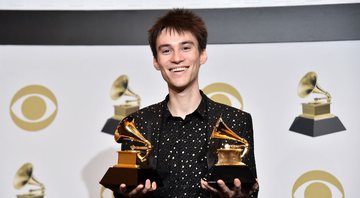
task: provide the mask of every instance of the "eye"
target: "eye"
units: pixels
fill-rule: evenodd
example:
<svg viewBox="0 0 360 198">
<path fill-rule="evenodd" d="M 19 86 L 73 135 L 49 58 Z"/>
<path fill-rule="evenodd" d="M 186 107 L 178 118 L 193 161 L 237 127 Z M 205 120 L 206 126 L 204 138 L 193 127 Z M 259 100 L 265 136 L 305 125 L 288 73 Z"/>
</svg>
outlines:
<svg viewBox="0 0 360 198">
<path fill-rule="evenodd" d="M 324 171 L 311 171 L 304 174 L 298 178 L 294 185 L 292 192 L 292 198 L 316 198 L 320 197 L 327 198 L 338 198 L 344 197 L 344 190 L 340 182 L 331 174 Z"/>
<path fill-rule="evenodd" d="M 10 106 L 10 113 L 11 117 L 17 126 L 25 130 L 32 131 L 36 131 L 44 128 L 50 124 L 54 119 L 56 115 L 57 111 L 57 101 L 55 97 L 52 92 L 48 89 L 42 86 L 38 85 L 32 85 L 23 88 L 18 91 L 12 99 Z"/>
<path fill-rule="evenodd" d="M 231 106 L 232 106 L 239 109 L 243 109 L 243 102 L 242 98 L 240 94 L 235 88 L 228 84 L 219 82 L 218 83 L 214 83 L 209 85 L 204 88 L 203 87 L 203 91 L 208 97 L 217 102 Z"/>
<path fill-rule="evenodd" d="M 184 51 L 189 51 L 191 48 L 191 46 L 185 46 L 181 49 Z"/>
<path fill-rule="evenodd" d="M 161 53 L 165 55 L 170 54 L 171 50 L 166 48 L 165 49 L 161 49 Z"/>
</svg>

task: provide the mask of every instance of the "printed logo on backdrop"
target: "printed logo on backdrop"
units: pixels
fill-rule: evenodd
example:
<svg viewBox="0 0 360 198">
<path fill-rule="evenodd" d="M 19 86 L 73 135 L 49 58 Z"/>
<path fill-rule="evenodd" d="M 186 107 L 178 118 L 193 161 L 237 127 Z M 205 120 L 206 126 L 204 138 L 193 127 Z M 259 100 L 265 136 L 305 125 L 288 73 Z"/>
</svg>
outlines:
<svg viewBox="0 0 360 198">
<path fill-rule="evenodd" d="M 346 129 L 338 117 L 334 115 L 330 112 L 330 108 L 332 97 L 329 92 L 325 90 L 319 85 L 318 81 L 318 77 L 317 73 L 312 71 L 313 72 L 309 72 L 302 77 L 298 85 L 298 96 L 302 98 L 309 97 L 307 96 L 312 95 L 315 97 L 310 101 L 302 104 L 303 113 L 295 118 L 289 130 L 295 132 L 306 135 L 314 137 L 325 135 L 337 132 L 346 130 Z"/>
<path fill-rule="evenodd" d="M 139 110 L 140 106 L 141 99 L 139 95 L 138 95 L 130 89 L 129 84 L 129 79 L 127 75 L 121 75 L 114 81 L 111 87 L 110 92 L 110 97 L 115 101 L 119 101 L 116 103 L 120 103 L 120 98 L 125 98 L 122 96 L 128 96 L 127 101 L 126 99 L 124 103 L 117 104 L 119 105 L 114 105 L 114 115 L 106 121 L 106 122 L 102 130 L 102 132 L 112 135 L 114 135 L 114 131 L 115 131 L 120 121 L 125 118 L 125 117 L 138 110 Z M 130 97 L 131 99 L 128 98 Z"/>
<path fill-rule="evenodd" d="M 27 192 L 20 194 L 17 195 L 17 198 L 43 198 L 45 193 L 45 188 L 44 184 L 43 184 L 34 178 L 33 173 L 33 165 L 30 163 L 25 163 L 18 169 L 15 175 L 14 180 L 14 187 L 19 190 L 27 186 L 29 187 Z M 35 186 L 37 188 L 32 188 Z"/>
<path fill-rule="evenodd" d="M 329 173 L 324 171 L 318 170 L 314 170 L 305 173 L 299 177 L 296 181 L 293 186 L 292 193 L 292 198 L 320 198 L 318 197 L 325 198 L 344 198 L 345 196 L 344 189 L 341 183 L 336 177 Z"/>
<path fill-rule="evenodd" d="M 13 97 L 11 101 L 10 108 L 10 114 L 13 121 L 17 126 L 27 131 L 38 131 L 46 127 L 52 123 L 56 116 L 58 107 L 57 101 L 55 95 L 47 88 L 43 86 L 39 85 L 29 85 L 19 90 Z"/>
<path fill-rule="evenodd" d="M 243 101 L 241 96 L 237 89 L 236 89 L 232 86 L 226 83 L 218 82 L 207 85 L 204 89 L 203 87 L 203 91 L 208 97 L 217 102 L 243 110 Z"/>
</svg>

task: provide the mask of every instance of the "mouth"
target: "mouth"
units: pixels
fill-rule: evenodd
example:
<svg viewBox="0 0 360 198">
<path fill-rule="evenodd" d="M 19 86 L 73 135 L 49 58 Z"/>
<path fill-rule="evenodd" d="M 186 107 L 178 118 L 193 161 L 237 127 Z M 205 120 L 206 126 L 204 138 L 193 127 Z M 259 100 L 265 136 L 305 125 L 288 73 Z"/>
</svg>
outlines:
<svg viewBox="0 0 360 198">
<path fill-rule="evenodd" d="M 174 67 L 169 69 L 169 71 L 174 72 L 181 72 L 186 70 L 190 67 L 188 66 L 180 66 L 178 67 Z"/>
</svg>

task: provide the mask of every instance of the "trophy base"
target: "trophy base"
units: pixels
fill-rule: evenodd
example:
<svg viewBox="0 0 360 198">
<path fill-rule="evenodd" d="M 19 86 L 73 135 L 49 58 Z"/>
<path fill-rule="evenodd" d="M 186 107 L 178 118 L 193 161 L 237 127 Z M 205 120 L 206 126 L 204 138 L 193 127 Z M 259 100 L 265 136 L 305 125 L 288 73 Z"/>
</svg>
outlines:
<svg viewBox="0 0 360 198">
<path fill-rule="evenodd" d="M 156 170 L 149 168 L 126 168 L 110 167 L 105 174 L 99 183 L 103 185 L 106 188 L 108 188 L 115 192 L 118 192 L 120 184 L 124 183 L 125 185 L 126 183 L 127 188 L 130 189 L 134 188 L 140 184 L 144 184 L 146 180 L 146 179 L 150 179 L 150 181 L 155 181 L 158 187 L 159 186 L 163 186 L 161 179 Z"/>
<path fill-rule="evenodd" d="M 101 131 L 108 134 L 113 135 L 114 135 L 115 131 L 117 128 L 121 120 L 120 120 L 113 118 L 109 118 L 106 122 L 104 126 Z"/>
<path fill-rule="evenodd" d="M 42 195 L 38 195 L 31 193 L 27 194 L 17 195 L 17 198 L 44 198 L 44 195 L 40 194 Z"/>
<path fill-rule="evenodd" d="M 297 117 L 296 117 L 289 130 L 295 132 L 306 135 L 314 137 L 328 134 L 346 130 L 346 129 L 339 119 L 339 118 L 335 116 L 330 118 L 323 119 L 317 120 L 306 118 L 299 116 Z"/>
<path fill-rule="evenodd" d="M 234 179 L 236 178 L 240 179 L 242 188 L 244 188 L 251 189 L 256 182 L 256 180 L 254 176 L 248 166 L 243 165 L 239 166 L 235 165 L 227 165 L 225 166 L 213 166 L 209 171 L 209 178 L 207 182 L 211 186 L 218 189 L 219 187 L 217 183 L 219 179 L 223 180 L 227 186 L 231 189 L 234 185 Z"/>
</svg>

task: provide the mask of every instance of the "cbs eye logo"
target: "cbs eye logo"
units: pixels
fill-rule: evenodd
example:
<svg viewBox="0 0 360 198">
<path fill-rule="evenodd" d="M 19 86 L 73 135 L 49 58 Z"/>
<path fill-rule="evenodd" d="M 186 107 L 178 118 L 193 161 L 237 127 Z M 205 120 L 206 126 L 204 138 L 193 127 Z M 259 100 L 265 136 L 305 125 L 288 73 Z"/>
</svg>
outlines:
<svg viewBox="0 0 360 198">
<path fill-rule="evenodd" d="M 44 86 L 38 85 L 31 85 L 23 88 L 18 91 L 14 96 L 11 101 L 10 108 L 10 114 L 12 119 L 17 126 L 25 130 L 30 131 L 37 131 L 42 129 L 48 126 L 53 121 L 56 116 L 57 112 L 57 102 L 56 98 L 52 92 Z"/>
<path fill-rule="evenodd" d="M 243 108 L 243 102 L 242 98 L 240 94 L 235 88 L 230 85 L 225 83 L 218 82 L 209 85 L 204 88 L 203 87 L 203 92 L 210 98 L 215 101 L 230 106 L 236 107 L 242 110 Z M 235 103 L 235 105 L 232 104 Z"/>
<path fill-rule="evenodd" d="M 318 197 L 325 198 L 345 198 L 343 187 L 337 178 L 327 172 L 319 170 L 313 170 L 315 171 L 310 171 L 304 174 L 297 179 L 293 187 L 292 192 L 292 198 L 320 198 Z"/>
</svg>

